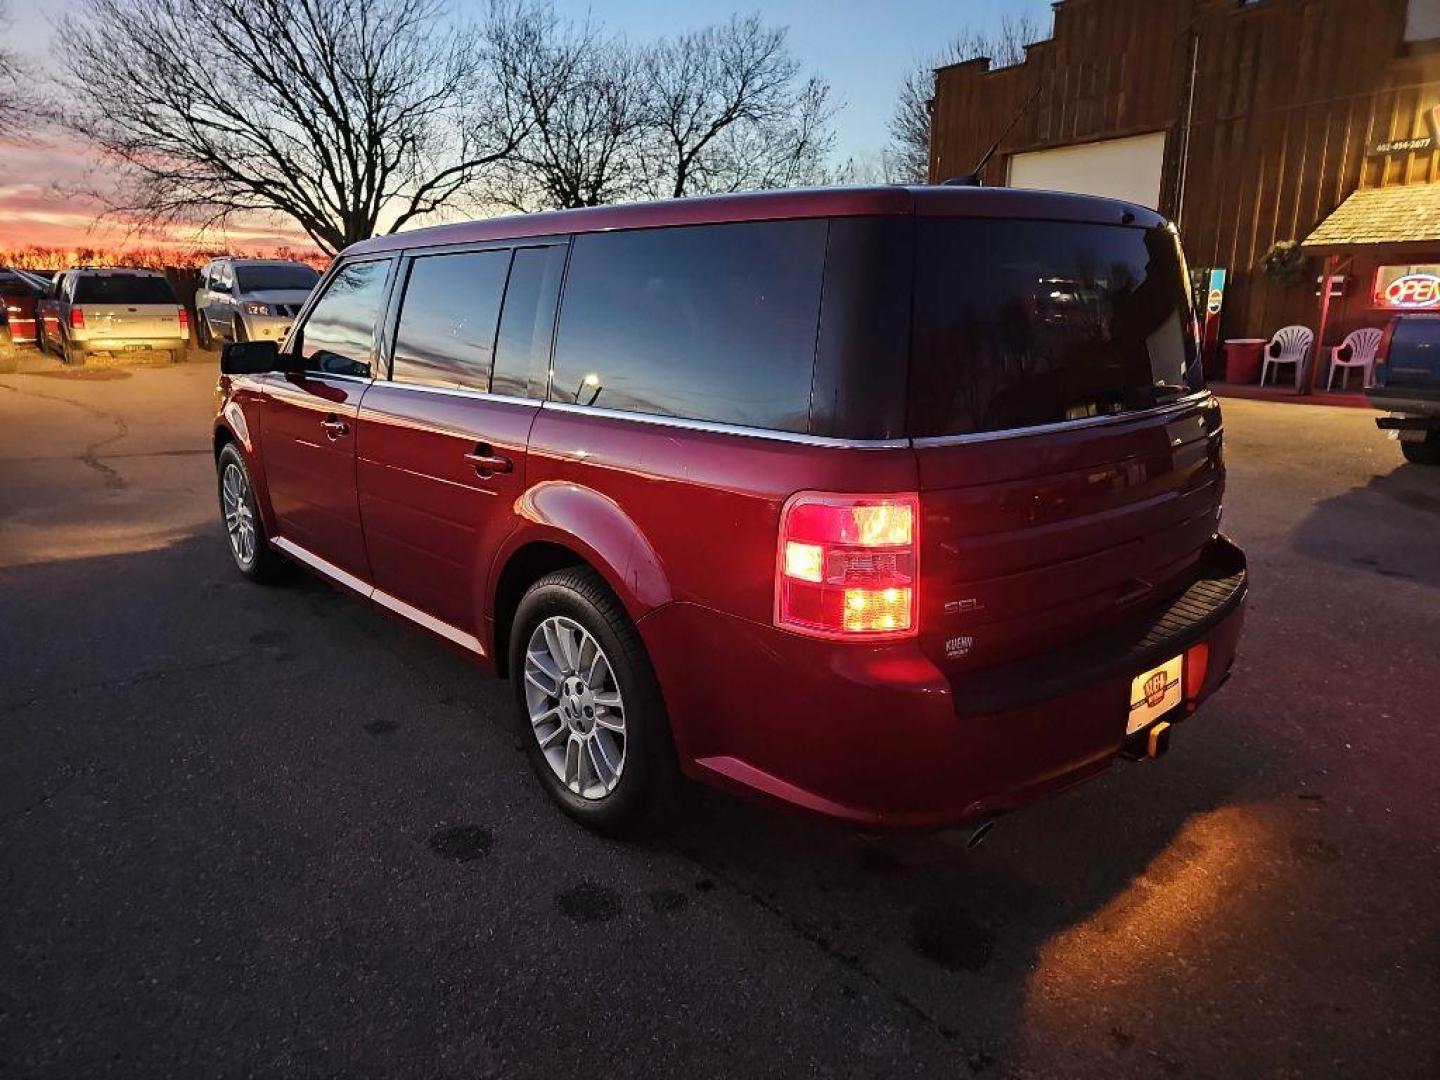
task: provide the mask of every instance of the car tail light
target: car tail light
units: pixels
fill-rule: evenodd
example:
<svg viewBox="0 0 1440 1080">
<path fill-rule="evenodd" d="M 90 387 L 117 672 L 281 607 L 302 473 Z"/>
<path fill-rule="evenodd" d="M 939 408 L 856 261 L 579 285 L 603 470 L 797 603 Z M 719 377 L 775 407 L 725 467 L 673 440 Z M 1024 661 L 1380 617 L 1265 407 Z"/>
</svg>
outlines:
<svg viewBox="0 0 1440 1080">
<path fill-rule="evenodd" d="M 917 632 L 918 536 L 919 502 L 917 494 L 854 496 L 802 493 L 791 498 L 782 509 L 778 548 L 775 621 L 778 626 L 817 637 L 871 640 L 911 636 Z"/>
<path fill-rule="evenodd" d="M 1194 703 L 1204 685 L 1208 669 L 1209 647 L 1207 643 L 1199 643 L 1186 650 L 1183 663 L 1183 689 L 1184 697 L 1187 702 Z"/>
<path fill-rule="evenodd" d="M 188 331 L 189 325 L 189 320 L 188 311 L 183 307 L 178 307 L 178 321 L 180 329 Z"/>
<path fill-rule="evenodd" d="M 69 324 L 71 328 L 78 329 L 83 329 L 85 325 L 83 309 L 76 307 L 71 307 L 69 314 Z"/>
</svg>

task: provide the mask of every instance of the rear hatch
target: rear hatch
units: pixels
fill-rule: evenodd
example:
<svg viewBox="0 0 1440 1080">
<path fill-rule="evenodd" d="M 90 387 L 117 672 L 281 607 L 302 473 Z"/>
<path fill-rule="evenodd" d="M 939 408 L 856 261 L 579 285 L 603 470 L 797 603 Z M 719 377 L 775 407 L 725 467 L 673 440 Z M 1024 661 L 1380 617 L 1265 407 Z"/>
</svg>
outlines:
<svg viewBox="0 0 1440 1080">
<path fill-rule="evenodd" d="M 120 273 L 94 273 L 82 275 L 77 282 L 73 305 L 82 309 L 87 339 L 93 340 L 146 340 L 182 337 L 180 310 L 173 291 L 167 280 L 161 276 Z"/>
<path fill-rule="evenodd" d="M 917 219 L 912 348 L 906 422 L 917 452 L 921 505 L 921 645 L 942 668 L 955 675 L 1045 652 L 1163 603 L 1190 584 L 1217 526 L 1224 480 L 1218 407 L 1202 387 L 1185 266 L 1175 234 L 1146 215 L 1151 227 L 1083 222 L 924 217 Z"/>
</svg>

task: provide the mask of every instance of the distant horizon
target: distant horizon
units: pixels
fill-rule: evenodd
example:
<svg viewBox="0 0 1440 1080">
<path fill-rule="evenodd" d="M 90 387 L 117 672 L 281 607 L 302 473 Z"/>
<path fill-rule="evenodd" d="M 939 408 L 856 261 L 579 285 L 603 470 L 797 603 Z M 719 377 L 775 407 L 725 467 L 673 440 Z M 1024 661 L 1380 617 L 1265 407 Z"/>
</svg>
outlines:
<svg viewBox="0 0 1440 1080">
<path fill-rule="evenodd" d="M 778 0 L 751 5 L 699 0 L 679 6 L 657 0 L 554 0 L 560 15 L 574 19 L 589 18 L 633 40 L 646 40 L 698 28 L 758 9 L 765 22 L 788 27 L 790 48 L 804 71 L 829 81 L 837 107 L 832 165 L 876 162 L 888 141 L 888 121 L 905 74 L 964 30 L 995 28 L 1004 15 L 1027 15 L 1049 29 L 1050 0 L 908 0 L 895 11 L 858 0 Z M 39 246 L 116 248 L 196 245 L 194 229 L 172 228 L 133 236 L 133 225 L 106 216 L 104 204 L 92 197 L 65 194 L 69 191 L 103 187 L 103 166 L 90 148 L 59 136 L 43 140 L 7 141 L 0 137 L 0 249 Z M 203 236 L 202 247 L 231 246 L 248 250 L 316 246 L 296 225 L 253 214 Z M 69 0 L 32 0 L 23 7 L 11 3 L 12 40 L 35 43 L 18 51 L 40 71 L 45 70 L 52 25 L 77 5 Z M 462 16 L 480 7 L 479 0 L 459 0 L 451 6 Z M 443 217 L 466 216 L 454 211 Z"/>
</svg>

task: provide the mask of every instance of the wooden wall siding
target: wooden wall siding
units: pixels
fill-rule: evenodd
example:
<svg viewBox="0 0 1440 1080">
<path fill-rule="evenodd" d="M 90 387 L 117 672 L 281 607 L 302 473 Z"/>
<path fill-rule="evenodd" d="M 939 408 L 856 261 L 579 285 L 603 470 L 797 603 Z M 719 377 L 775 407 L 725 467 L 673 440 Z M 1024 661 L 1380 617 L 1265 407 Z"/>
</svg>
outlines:
<svg viewBox="0 0 1440 1080">
<path fill-rule="evenodd" d="M 1151 131 L 1167 134 L 1160 209 L 1179 220 L 1192 266 L 1225 265 L 1231 274 L 1223 326 L 1226 335 L 1265 334 L 1288 322 L 1314 323 L 1318 303 L 1312 287 L 1279 288 L 1258 270 L 1259 259 L 1274 241 L 1302 238 L 1358 186 L 1440 181 L 1440 149 L 1383 159 L 1365 157 L 1372 143 L 1427 133 L 1423 112 L 1440 103 L 1440 52 L 1408 54 L 1402 45 L 1406 0 L 1267 0 L 1238 10 L 1232 0 L 1066 0 L 1056 6 L 1053 36 L 1031 47 L 1024 64 L 992 71 L 980 60 L 937 72 L 930 176 L 936 180 L 966 172 L 1037 89 L 1040 95 L 1006 140 L 984 176 L 987 183 L 1003 183 L 1011 153 Z M 1355 277 L 1337 312 L 1337 334 L 1365 321 L 1369 281 Z M 1192 42 L 1198 36 L 1195 89 L 1182 206 L 1180 166 Z"/>
</svg>

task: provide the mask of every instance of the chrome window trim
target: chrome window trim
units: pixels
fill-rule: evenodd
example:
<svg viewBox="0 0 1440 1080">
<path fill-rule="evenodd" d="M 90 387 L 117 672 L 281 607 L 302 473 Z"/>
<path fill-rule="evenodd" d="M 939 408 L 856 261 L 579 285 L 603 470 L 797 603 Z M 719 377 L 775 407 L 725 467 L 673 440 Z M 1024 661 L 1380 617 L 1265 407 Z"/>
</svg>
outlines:
<svg viewBox="0 0 1440 1080">
<path fill-rule="evenodd" d="M 499 403 L 513 404 L 536 408 L 541 407 L 541 399 L 499 394 L 459 387 L 442 387 L 406 382 L 391 378 L 373 380 L 379 385 L 409 391 L 483 400 Z"/>
<path fill-rule="evenodd" d="M 1212 397 L 1211 392 L 1207 389 L 1195 392 L 1169 404 L 1144 410 L 1017 428 L 943 436 L 916 437 L 910 440 L 916 448 L 935 447 L 987 442 L 1048 434 L 1128 422 L 1183 411 Z"/>
<path fill-rule="evenodd" d="M 592 406 L 581 406 L 564 402 L 546 401 L 540 404 L 542 409 L 578 415 L 590 415 L 666 427 L 756 438 L 815 446 L 851 449 L 904 449 L 910 446 L 909 439 L 847 439 L 689 419 Z"/>
</svg>

